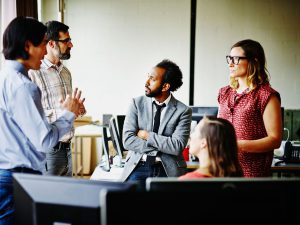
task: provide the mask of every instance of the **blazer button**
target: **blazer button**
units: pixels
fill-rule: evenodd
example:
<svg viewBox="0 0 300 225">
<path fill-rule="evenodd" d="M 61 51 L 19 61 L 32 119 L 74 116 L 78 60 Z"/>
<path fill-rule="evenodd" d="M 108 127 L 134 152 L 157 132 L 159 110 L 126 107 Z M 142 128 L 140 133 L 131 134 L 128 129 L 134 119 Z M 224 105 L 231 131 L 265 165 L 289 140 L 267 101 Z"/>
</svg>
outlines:
<svg viewBox="0 0 300 225">
<path fill-rule="evenodd" d="M 134 165 L 136 166 L 137 164 L 135 161 Z"/>
</svg>

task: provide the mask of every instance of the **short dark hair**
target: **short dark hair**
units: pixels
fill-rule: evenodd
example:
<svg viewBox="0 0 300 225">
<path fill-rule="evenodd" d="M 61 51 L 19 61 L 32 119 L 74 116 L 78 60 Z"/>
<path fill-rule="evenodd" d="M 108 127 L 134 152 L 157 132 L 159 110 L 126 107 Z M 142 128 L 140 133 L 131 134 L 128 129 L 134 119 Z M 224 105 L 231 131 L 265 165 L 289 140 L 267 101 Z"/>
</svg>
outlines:
<svg viewBox="0 0 300 225">
<path fill-rule="evenodd" d="M 45 25 L 34 18 L 28 17 L 19 16 L 12 20 L 7 27 L 4 32 L 3 37 L 3 52 L 5 59 L 14 60 L 20 58 L 26 60 L 30 57 L 27 51 L 25 51 L 25 45 L 26 41 L 30 41 L 34 46 L 38 46 L 44 39 L 46 29 Z"/>
<path fill-rule="evenodd" d="M 167 59 L 164 59 L 164 60 L 157 64 L 156 67 L 162 68 L 166 70 L 165 74 L 164 75 L 164 83 L 169 83 L 170 85 L 170 91 L 175 91 L 180 87 L 181 87 L 183 83 L 182 80 L 182 73 L 178 65 L 177 65 L 173 62 Z"/>
<path fill-rule="evenodd" d="M 46 34 L 48 40 L 58 40 L 59 38 L 59 32 L 64 32 L 64 33 L 68 32 L 69 26 L 65 25 L 65 24 L 58 21 L 53 21 L 55 20 L 46 22 L 47 31 Z"/>
</svg>

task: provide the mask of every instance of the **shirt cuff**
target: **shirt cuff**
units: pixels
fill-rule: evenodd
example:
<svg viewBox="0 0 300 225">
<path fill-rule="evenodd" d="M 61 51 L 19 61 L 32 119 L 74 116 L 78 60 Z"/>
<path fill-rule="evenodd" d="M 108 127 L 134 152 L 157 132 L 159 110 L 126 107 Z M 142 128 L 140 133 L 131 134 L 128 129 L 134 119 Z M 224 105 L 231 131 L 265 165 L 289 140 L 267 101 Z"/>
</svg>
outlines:
<svg viewBox="0 0 300 225">
<path fill-rule="evenodd" d="M 67 110 L 63 110 L 61 116 L 64 116 L 62 117 L 67 118 L 65 119 L 71 122 L 74 122 L 75 118 L 75 114 L 74 113 Z"/>
</svg>

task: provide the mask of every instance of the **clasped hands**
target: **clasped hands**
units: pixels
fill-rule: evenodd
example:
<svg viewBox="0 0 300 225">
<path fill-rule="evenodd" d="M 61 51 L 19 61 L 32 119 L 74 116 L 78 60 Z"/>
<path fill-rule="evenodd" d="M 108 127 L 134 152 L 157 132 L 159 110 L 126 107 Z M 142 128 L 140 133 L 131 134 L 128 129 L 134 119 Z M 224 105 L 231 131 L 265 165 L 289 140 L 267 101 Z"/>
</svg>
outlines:
<svg viewBox="0 0 300 225">
<path fill-rule="evenodd" d="M 76 88 L 75 88 L 73 92 L 72 96 L 71 96 L 68 94 L 65 99 L 61 99 L 60 101 L 61 105 L 62 108 L 74 113 L 76 118 L 85 114 L 86 112 L 84 105 L 85 98 L 81 98 L 81 91 Z"/>
</svg>

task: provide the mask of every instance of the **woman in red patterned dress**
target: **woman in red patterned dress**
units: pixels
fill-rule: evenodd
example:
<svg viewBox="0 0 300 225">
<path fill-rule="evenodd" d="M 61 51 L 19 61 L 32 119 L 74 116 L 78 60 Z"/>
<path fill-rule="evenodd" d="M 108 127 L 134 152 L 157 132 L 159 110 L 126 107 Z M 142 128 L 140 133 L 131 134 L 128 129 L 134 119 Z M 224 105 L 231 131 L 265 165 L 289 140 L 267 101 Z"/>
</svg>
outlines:
<svg viewBox="0 0 300 225">
<path fill-rule="evenodd" d="M 190 137 L 190 153 L 198 157 L 200 164 L 198 169 L 194 171 L 188 173 L 178 178 L 181 180 L 196 178 L 217 177 L 239 177 L 243 176 L 242 170 L 240 165 L 239 165 L 237 153 L 238 149 L 235 131 L 233 126 L 230 122 L 226 120 L 221 118 L 211 117 L 204 117 L 197 125 L 194 130 Z"/>
<path fill-rule="evenodd" d="M 281 104 L 280 94 L 270 86 L 268 72 L 265 66 L 266 62 L 264 51 L 262 46 L 258 42 L 248 39 L 237 42 L 231 47 L 230 55 L 226 56 L 230 74 L 230 85 L 220 89 L 218 96 L 219 108 L 218 117 L 226 119 L 232 123 L 235 129 L 238 141 L 238 147 L 239 151 L 238 155 L 245 177 L 261 177 L 270 176 L 270 171 L 273 158 L 273 150 L 281 145 L 282 135 Z"/>
</svg>

